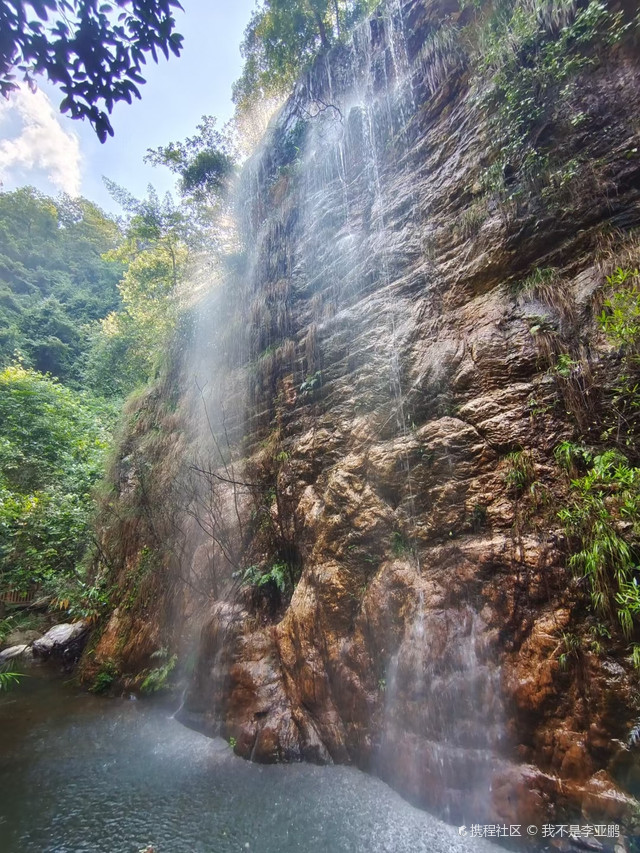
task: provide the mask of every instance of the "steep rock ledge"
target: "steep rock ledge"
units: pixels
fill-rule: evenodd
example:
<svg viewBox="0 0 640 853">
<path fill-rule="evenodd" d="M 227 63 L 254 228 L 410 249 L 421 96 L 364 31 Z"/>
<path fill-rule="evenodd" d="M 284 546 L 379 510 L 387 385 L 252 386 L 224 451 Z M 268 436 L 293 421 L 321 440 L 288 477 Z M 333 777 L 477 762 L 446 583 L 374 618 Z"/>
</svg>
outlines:
<svg viewBox="0 0 640 853">
<path fill-rule="evenodd" d="M 183 717 L 207 731 L 234 738 L 237 753 L 257 761 L 298 760 L 352 762 L 379 774 L 410 799 L 453 820 L 534 824 L 588 820 L 633 823 L 640 776 L 631 733 L 640 710 L 625 638 L 615 632 L 603 651 L 587 643 L 594 624 L 585 584 L 567 568 L 568 544 L 557 516 L 570 488 L 552 455 L 560 440 L 600 435 L 616 359 L 596 324 L 607 272 L 640 262 L 640 166 L 638 130 L 640 79 L 637 46 L 628 38 L 610 49 L 606 63 L 584 66 L 572 90 L 549 109 L 534 129 L 549 157 L 534 181 L 503 163 L 495 180 L 500 143 L 478 79 L 455 50 L 437 62 L 426 48 L 442 21 L 460 29 L 474 12 L 451 2 L 390 2 L 346 44 L 319 60 L 288 102 L 260 152 L 246 165 L 239 207 L 248 255 L 213 308 L 209 345 L 197 364 L 217 386 L 210 405 L 222 411 L 235 486 L 218 484 L 214 533 L 181 553 L 181 571 L 198 576 L 215 564 L 218 574 Z M 265 567 L 281 560 L 299 577 L 291 598 L 238 583 L 251 564 Z M 552 270 L 554 291 L 520 286 L 539 270 Z M 113 621 L 95 650 L 96 661 L 114 654 Z M 512 483 L 513 453 L 527 462 L 526 489 Z M 577 366 L 568 378 L 553 367 L 563 353 Z M 579 650 L 565 655 L 568 635 L 582 639 Z"/>
</svg>

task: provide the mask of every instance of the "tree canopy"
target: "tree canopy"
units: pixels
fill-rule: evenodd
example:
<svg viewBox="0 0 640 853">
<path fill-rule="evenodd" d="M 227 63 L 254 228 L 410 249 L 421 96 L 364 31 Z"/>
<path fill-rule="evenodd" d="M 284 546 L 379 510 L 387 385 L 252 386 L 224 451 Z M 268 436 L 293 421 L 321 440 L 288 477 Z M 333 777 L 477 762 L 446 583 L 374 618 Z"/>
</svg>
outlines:
<svg viewBox="0 0 640 853">
<path fill-rule="evenodd" d="M 117 246 L 122 238 L 119 226 L 95 205 L 83 198 L 71 199 L 65 195 L 54 200 L 28 187 L 0 194 L 0 369 L 19 359 L 22 364 L 56 376 L 65 383 L 77 388 L 81 386 L 84 363 L 89 345 L 87 334 L 90 325 L 118 307 L 120 300 L 117 284 L 123 273 L 124 265 L 106 260 L 103 255 Z"/>
<path fill-rule="evenodd" d="M 212 197 L 220 196 L 224 192 L 229 177 L 234 173 L 236 156 L 229 131 L 225 129 L 221 131 L 216 128 L 216 121 L 215 117 L 204 115 L 197 127 L 197 133 L 183 141 L 173 142 L 155 149 L 149 149 L 144 160 L 154 165 L 163 165 L 179 176 L 179 188 L 183 197 L 206 203 L 211 201 Z"/>
<path fill-rule="evenodd" d="M 241 51 L 245 61 L 242 76 L 234 86 L 233 99 L 241 108 L 262 97 L 268 97 L 288 91 L 302 70 L 321 50 L 325 50 L 347 33 L 357 21 L 365 17 L 376 4 L 376 0 L 265 0 L 264 4 L 255 10 L 245 31 Z"/>
<path fill-rule="evenodd" d="M 90 520 L 93 508 L 90 491 L 101 475 L 115 410 L 104 401 L 70 390 L 51 378 L 14 365 L 0 372 L 0 585 L 24 590 L 35 582 L 58 594 L 69 580 L 78 577 L 79 565 L 91 538 Z"/>
<path fill-rule="evenodd" d="M 117 101 L 132 102 L 133 97 L 140 98 L 139 85 L 146 81 L 141 72 L 149 54 L 156 62 L 160 51 L 167 59 L 170 53 L 180 56 L 183 37 L 175 31 L 174 9 L 182 8 L 177 0 L 40 0 L 0 0 L 0 93 L 6 96 L 18 86 L 17 75 L 33 87 L 36 75 L 44 75 L 65 94 L 59 108 L 74 118 L 88 118 L 101 142 L 114 133 L 108 115 Z"/>
<path fill-rule="evenodd" d="M 120 306 L 92 326 L 85 376 L 90 387 L 97 388 L 104 397 L 126 397 L 131 391 L 149 380 L 166 354 L 169 339 L 177 322 L 180 285 L 186 274 L 189 253 L 186 242 L 190 226 L 187 216 L 168 194 L 161 200 L 151 185 L 146 198 L 138 200 L 126 190 L 110 181 L 105 182 L 114 198 L 124 209 L 127 217 L 122 240 L 116 248 L 105 254 L 105 258 L 125 270 L 118 286 Z"/>
</svg>

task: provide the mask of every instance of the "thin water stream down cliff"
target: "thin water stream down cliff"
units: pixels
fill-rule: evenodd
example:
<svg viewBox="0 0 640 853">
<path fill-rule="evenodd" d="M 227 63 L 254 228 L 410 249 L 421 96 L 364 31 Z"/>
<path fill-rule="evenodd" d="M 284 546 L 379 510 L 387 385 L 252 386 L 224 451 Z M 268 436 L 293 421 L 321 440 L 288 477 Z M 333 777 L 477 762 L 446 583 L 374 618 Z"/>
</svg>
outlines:
<svg viewBox="0 0 640 853">
<path fill-rule="evenodd" d="M 297 86 L 241 175 L 236 195 L 237 243 L 161 381 L 131 404 L 99 532 L 113 608 L 81 666 L 88 684 L 106 671 L 126 687 L 140 683 L 163 648 L 184 661 L 197 646 L 181 718 L 233 743 L 236 753 L 253 761 L 352 764 L 378 775 L 407 798 L 453 822 L 525 824 L 604 822 L 637 829 L 639 778 L 637 723 L 640 711 L 631 645 L 615 615 L 615 571 L 601 570 L 613 610 L 607 617 L 573 556 L 588 546 L 594 529 L 573 530 L 560 519 L 580 498 L 560 447 L 590 461 L 612 448 L 622 422 L 613 420 L 623 361 L 598 321 L 614 270 L 640 267 L 640 69 L 634 3 L 534 3 L 530 32 L 515 50 L 516 24 L 494 69 L 482 65 L 482 51 L 495 33 L 492 3 L 448 0 L 389 0 L 345 42 L 317 61 Z M 639 435 L 631 430 L 622 446 L 629 465 L 638 466 Z M 611 521 L 620 538 L 632 535 L 624 518 Z"/>
<path fill-rule="evenodd" d="M 454 829 L 407 804 L 384 784 L 350 768 L 321 768 L 308 765 L 259 767 L 240 760 L 223 740 L 212 740 L 180 725 L 166 708 L 125 698 L 106 701 L 69 687 L 41 668 L 33 668 L 17 692 L 0 698 L 0 850 L 4 853 L 135 853 L 151 842 L 158 853 L 295 853 L 420 853 L 461 853 L 493 850 L 492 845 L 479 839 L 465 842 Z"/>
</svg>

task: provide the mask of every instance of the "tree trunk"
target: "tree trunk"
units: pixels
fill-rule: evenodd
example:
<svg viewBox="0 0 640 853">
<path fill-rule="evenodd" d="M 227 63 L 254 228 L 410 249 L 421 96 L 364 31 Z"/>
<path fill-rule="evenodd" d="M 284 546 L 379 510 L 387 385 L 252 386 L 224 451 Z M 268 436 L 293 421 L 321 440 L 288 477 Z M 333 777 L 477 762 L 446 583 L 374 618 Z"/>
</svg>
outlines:
<svg viewBox="0 0 640 853">
<path fill-rule="evenodd" d="M 317 10 L 313 9 L 313 12 L 321 39 L 321 44 L 323 48 L 328 49 L 330 46 L 330 42 L 324 22 L 321 16 Z"/>
</svg>

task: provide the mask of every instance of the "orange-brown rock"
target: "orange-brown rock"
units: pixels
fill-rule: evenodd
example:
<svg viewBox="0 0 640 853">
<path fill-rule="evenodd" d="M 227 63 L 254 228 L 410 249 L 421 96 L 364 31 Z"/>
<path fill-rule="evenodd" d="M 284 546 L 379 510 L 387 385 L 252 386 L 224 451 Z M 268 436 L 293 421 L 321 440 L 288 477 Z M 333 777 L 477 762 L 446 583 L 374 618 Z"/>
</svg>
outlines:
<svg viewBox="0 0 640 853">
<path fill-rule="evenodd" d="M 640 159 L 637 155 L 640 76 L 637 48 L 624 41 L 584 67 L 573 88 L 545 107 L 545 124 L 535 128 L 549 166 L 532 180 L 505 164 L 499 175 L 502 190 L 487 189 L 488 169 L 499 163 L 501 141 L 470 67 L 455 54 L 434 69 L 427 45 L 443 18 L 452 29 L 471 20 L 473 3 L 389 0 L 352 40 L 317 62 L 284 107 L 262 147 L 243 169 L 239 212 L 248 257 L 200 324 L 201 338 L 182 367 L 187 388 L 193 372 L 210 380 L 208 422 L 197 446 L 217 474 L 206 476 L 200 540 L 185 549 L 180 571 L 196 584 L 208 570 L 192 557 L 205 541 L 213 577 L 196 668 L 185 702 L 183 719 L 234 739 L 236 752 L 257 761 L 298 760 L 352 762 L 378 774 L 411 800 L 459 822 L 536 824 L 596 821 L 632 824 L 633 796 L 639 790 L 636 676 L 621 634 L 596 644 L 586 582 L 568 570 L 568 544 L 557 513 L 568 500 L 569 485 L 552 451 L 562 439 L 591 440 L 603 432 L 602 389 L 616 364 L 593 318 L 601 311 L 604 275 L 619 263 L 639 263 Z M 296 577 L 283 594 L 266 573 L 286 570 Z M 580 366 L 568 378 L 553 367 L 560 352 Z M 530 283 L 541 270 L 552 270 L 553 286 L 542 293 Z M 116 612 L 102 642 L 119 633 Z"/>
</svg>

